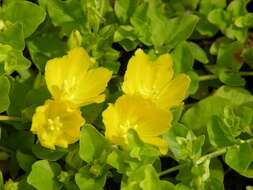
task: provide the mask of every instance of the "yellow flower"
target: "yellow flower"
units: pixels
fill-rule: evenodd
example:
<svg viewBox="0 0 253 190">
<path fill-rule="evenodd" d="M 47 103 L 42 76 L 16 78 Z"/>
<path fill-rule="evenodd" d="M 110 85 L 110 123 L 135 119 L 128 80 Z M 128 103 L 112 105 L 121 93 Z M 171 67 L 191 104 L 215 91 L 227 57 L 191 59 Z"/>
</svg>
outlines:
<svg viewBox="0 0 253 190">
<path fill-rule="evenodd" d="M 119 145 L 124 148 L 127 146 L 127 133 L 130 128 L 134 129 L 137 133 L 140 138 L 143 142 L 151 144 L 157 146 L 162 154 L 166 154 L 168 149 L 168 143 L 159 136 L 169 129 L 172 118 L 171 112 L 168 112 L 159 108 L 152 102 L 139 96 L 124 95 L 119 97 L 114 105 L 110 104 L 108 108 L 103 112 L 103 121 L 105 125 L 105 137 L 113 143 Z"/>
<path fill-rule="evenodd" d="M 181 104 L 186 95 L 186 93 L 190 83 L 190 79 L 187 75 L 183 74 L 178 74 L 173 80 L 173 75 L 172 60 L 169 54 L 164 54 L 158 57 L 153 63 L 149 58 L 141 49 L 138 49 L 128 63 L 127 70 L 125 74 L 123 83 L 122 88 L 125 94 L 131 94 L 129 95 L 138 94 L 145 98 L 149 99 L 155 103 L 161 108 L 168 110 L 172 107 Z"/>
<path fill-rule="evenodd" d="M 35 114 L 33 114 L 31 131 L 35 134 L 37 134 L 39 140 L 42 146 L 52 149 L 55 149 L 55 145 L 56 146 L 67 148 L 69 144 L 73 143 L 79 140 L 80 132 L 80 128 L 85 122 L 81 115 L 80 111 L 72 106 L 69 102 L 65 102 L 57 100 L 47 100 L 44 105 L 37 107 Z"/>
<path fill-rule="evenodd" d="M 46 66 L 45 71 L 45 77 L 48 88 L 54 99 L 58 99 L 70 101 L 77 106 L 82 106 L 93 103 L 99 103 L 105 100 L 105 96 L 103 93 L 113 73 L 107 69 L 102 67 L 94 68 L 94 62 L 90 58 L 87 53 L 83 48 L 74 48 L 66 55 L 61 58 L 56 58 L 49 60 Z"/>
</svg>

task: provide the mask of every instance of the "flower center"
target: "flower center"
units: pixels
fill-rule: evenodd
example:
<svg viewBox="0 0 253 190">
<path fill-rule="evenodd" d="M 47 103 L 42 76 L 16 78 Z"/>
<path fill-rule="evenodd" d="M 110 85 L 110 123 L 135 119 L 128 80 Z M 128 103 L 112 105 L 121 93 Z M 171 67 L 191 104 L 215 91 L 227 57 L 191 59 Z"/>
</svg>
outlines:
<svg viewBox="0 0 253 190">
<path fill-rule="evenodd" d="M 141 92 L 143 96 L 148 98 L 157 99 L 159 94 L 159 91 L 155 88 L 157 87 L 152 87 L 152 89 L 144 88 L 141 89 Z"/>
<path fill-rule="evenodd" d="M 135 131 L 138 126 L 137 124 L 132 124 L 128 119 L 125 123 L 119 126 L 120 130 L 120 136 L 121 136 L 125 138 L 127 138 L 129 128 L 130 129 L 134 129 Z"/>
<path fill-rule="evenodd" d="M 50 117 L 48 120 L 48 129 L 51 131 L 59 131 L 62 127 L 63 125 L 61 121 L 60 122 L 60 117 L 58 116 L 52 119 Z"/>
<path fill-rule="evenodd" d="M 77 80 L 76 77 L 72 77 L 72 78 L 68 80 L 64 80 L 63 83 L 62 88 L 61 88 L 63 92 L 63 96 L 68 99 L 74 99 L 74 94 L 76 94 L 72 92 L 75 91 L 77 85 L 75 84 L 77 84 Z"/>
</svg>

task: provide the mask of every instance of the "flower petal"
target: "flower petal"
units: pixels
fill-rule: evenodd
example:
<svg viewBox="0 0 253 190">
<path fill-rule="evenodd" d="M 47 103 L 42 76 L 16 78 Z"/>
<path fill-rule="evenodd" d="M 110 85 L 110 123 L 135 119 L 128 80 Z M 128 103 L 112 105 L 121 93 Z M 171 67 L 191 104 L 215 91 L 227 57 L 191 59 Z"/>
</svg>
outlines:
<svg viewBox="0 0 253 190">
<path fill-rule="evenodd" d="M 153 137 L 147 138 L 149 137 L 143 137 L 142 140 L 146 143 L 151 144 L 159 148 L 159 149 L 162 155 L 163 153 L 163 155 L 167 154 L 168 150 L 168 146 L 169 147 L 167 142 L 163 139 L 159 137 Z"/>
<path fill-rule="evenodd" d="M 167 110 L 174 106 L 177 106 L 181 104 L 186 95 L 188 88 L 190 84 L 190 79 L 187 75 L 183 74 L 179 74 L 176 78 L 169 83 L 160 93 L 158 97 L 156 102 L 159 106 L 159 107 L 163 108 Z"/>
<path fill-rule="evenodd" d="M 82 48 L 74 48 L 67 55 L 60 58 L 56 58 L 48 61 L 45 71 L 45 76 L 47 85 L 50 92 L 55 99 L 65 100 L 71 102 L 77 106 L 81 106 L 93 103 L 99 103 L 105 100 L 105 95 L 101 94 L 105 90 L 106 86 L 112 75 L 112 72 L 105 68 L 100 67 L 98 68 L 90 68 L 93 63 L 89 57 L 86 51 Z"/>
<path fill-rule="evenodd" d="M 172 60 L 170 54 L 164 54 L 160 56 L 152 63 L 147 56 L 141 49 L 136 51 L 135 56 L 132 57 L 129 62 L 122 87 L 124 93 L 132 95 L 137 94 L 154 102 L 158 103 L 163 100 L 167 100 L 163 96 L 159 96 L 170 83 L 171 83 L 173 76 Z M 167 92 L 166 96 L 170 96 L 171 90 Z M 163 108 L 168 109 L 168 106 L 162 106 Z M 167 104 L 171 104 L 171 102 L 164 102 Z M 182 101 L 184 99 L 178 98 Z M 186 85 L 186 90 L 188 86 Z M 173 93 L 172 91 L 172 95 L 174 95 Z"/>
<path fill-rule="evenodd" d="M 53 96 L 54 97 L 58 98 L 60 92 L 61 94 L 65 84 L 63 83 L 66 81 L 73 81 L 73 77 L 74 77 L 78 78 L 84 74 L 93 63 L 91 61 L 86 51 L 82 48 L 74 48 L 67 54 L 69 55 L 64 56 L 61 58 L 55 58 L 51 60 L 48 61 L 45 68 L 45 77 L 48 89 Z"/>
<path fill-rule="evenodd" d="M 141 49 L 137 49 L 139 50 L 136 50 L 135 54 L 129 61 L 126 72 L 124 77 L 124 81 L 122 85 L 122 90 L 123 88 L 124 93 L 129 94 L 134 94 L 140 90 L 139 87 L 140 89 L 143 80 L 141 80 L 140 74 L 142 74 L 142 78 L 144 76 L 143 73 L 146 73 L 146 76 L 150 75 L 151 70 L 149 62 L 149 58 Z"/>
<path fill-rule="evenodd" d="M 160 135 L 169 129 L 172 119 L 172 115 L 171 113 L 161 109 L 152 102 L 139 96 L 124 95 L 119 97 L 114 105 L 110 105 L 103 113 L 103 121 L 105 125 L 105 136 L 113 143 L 118 144 L 124 147 L 127 143 L 127 136 L 129 128 L 135 129 L 141 139 L 146 138 L 156 137 Z"/>
<path fill-rule="evenodd" d="M 101 68 L 95 68 L 88 71 L 80 80 L 77 86 L 76 91 L 74 91 L 76 104 L 81 105 L 86 105 L 92 103 L 100 103 L 104 101 L 105 97 L 106 96 L 100 93 L 103 93 L 108 83 L 112 76 L 112 72 L 105 68 L 99 67 Z"/>
<path fill-rule="evenodd" d="M 79 138 L 80 132 L 80 128 L 85 122 L 81 115 L 81 111 L 73 107 L 73 105 L 68 102 L 56 100 L 47 100 L 44 105 L 38 107 L 32 119 L 32 124 L 31 131 L 35 134 L 37 134 L 39 140 L 42 146 L 52 149 L 55 149 L 55 146 L 60 146 L 66 148 L 70 144 L 76 142 Z"/>
</svg>

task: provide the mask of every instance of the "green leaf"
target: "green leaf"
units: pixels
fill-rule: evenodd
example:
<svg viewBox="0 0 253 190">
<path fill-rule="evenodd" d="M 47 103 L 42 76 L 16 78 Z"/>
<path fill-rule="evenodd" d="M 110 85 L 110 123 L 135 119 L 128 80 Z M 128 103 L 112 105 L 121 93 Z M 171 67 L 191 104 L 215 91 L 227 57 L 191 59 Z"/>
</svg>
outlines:
<svg viewBox="0 0 253 190">
<path fill-rule="evenodd" d="M 30 184 L 39 190 L 47 190 L 52 189 L 57 190 L 62 188 L 62 184 L 60 184 L 57 180 L 56 182 L 56 178 L 60 173 L 61 169 L 59 165 L 57 163 L 53 163 L 46 160 L 42 160 L 35 162 L 32 166 L 32 170 L 29 175 L 27 180 L 29 184 Z"/>
<path fill-rule="evenodd" d="M 194 59 L 195 59 L 200 62 L 204 64 L 208 63 L 209 61 L 207 57 L 206 53 L 198 44 L 191 42 L 189 42 L 188 45 L 189 45 Z"/>
<path fill-rule="evenodd" d="M 73 0 L 67 1 L 55 0 L 51 0 L 46 2 L 48 13 L 54 25 L 62 27 L 63 33 L 69 35 L 72 31 L 72 30 L 76 29 L 80 31 L 81 26 L 86 20 L 82 8 L 80 1 Z"/>
<path fill-rule="evenodd" d="M 218 31 L 218 27 L 208 21 L 207 18 L 208 15 L 212 10 L 219 9 L 219 8 L 222 9 L 226 7 L 226 0 L 201 0 L 200 2 L 199 9 L 199 13 L 202 14 L 200 21 L 198 24 L 197 28 L 198 32 L 199 32 L 203 35 L 211 36 L 215 35 Z"/>
<path fill-rule="evenodd" d="M 82 113 L 87 123 L 94 123 L 100 116 L 103 110 L 104 110 L 105 104 L 101 103 L 102 104 L 92 104 L 85 106 L 81 108 Z"/>
<path fill-rule="evenodd" d="M 237 105 L 246 104 L 250 102 L 253 102 L 253 97 L 250 92 L 243 88 L 237 87 L 222 86 L 217 90 L 216 90 L 214 95 L 220 97 L 224 98 L 231 101 L 232 104 Z"/>
<path fill-rule="evenodd" d="M 187 158 L 188 154 L 187 149 L 186 151 L 186 146 L 183 144 L 179 142 L 181 142 L 181 138 L 179 137 L 185 138 L 189 132 L 188 133 L 189 129 L 184 126 L 184 125 L 176 123 L 177 124 L 174 124 L 170 130 L 169 130 L 164 134 L 164 138 L 168 141 L 170 149 L 175 157 L 175 158 L 179 160 L 183 160 Z"/>
<path fill-rule="evenodd" d="M 243 58 L 244 62 L 246 62 L 252 69 L 253 67 L 253 48 L 244 48 L 242 53 L 241 56 Z"/>
<path fill-rule="evenodd" d="M 0 190 L 3 190 L 4 185 L 4 181 L 2 171 L 0 171 Z"/>
<path fill-rule="evenodd" d="M 211 145 L 217 148 L 222 147 L 230 146 L 234 144 L 236 142 L 232 134 L 225 124 L 221 121 L 221 119 L 216 116 L 212 116 L 214 117 L 208 123 L 207 129 L 210 143 L 211 143 Z"/>
<path fill-rule="evenodd" d="M 226 0 L 201 0 L 200 3 L 200 5 L 199 12 L 206 15 L 211 11 L 214 9 L 219 8 L 225 8 L 226 6 Z"/>
<path fill-rule="evenodd" d="M 225 156 L 225 161 L 229 166 L 235 170 L 240 173 L 246 171 L 250 165 L 253 160 L 253 151 L 251 145 L 248 143 L 244 143 L 230 148 L 229 148 Z"/>
<path fill-rule="evenodd" d="M 24 153 L 18 150 L 16 153 L 16 157 L 20 167 L 25 171 L 28 172 L 30 171 L 32 165 L 36 160 L 37 159 L 33 156 L 29 154 Z"/>
<path fill-rule="evenodd" d="M 189 91 L 190 94 L 194 94 L 197 90 L 199 85 L 199 80 L 198 75 L 193 69 L 194 58 L 198 57 L 198 55 L 196 55 L 196 51 L 194 51 L 191 44 L 187 42 L 182 42 L 176 46 L 172 53 L 173 63 L 174 63 L 173 66 L 175 74 L 184 73 L 186 73 L 191 79 L 191 83 L 188 91 Z"/>
<path fill-rule="evenodd" d="M 159 190 L 161 189 L 160 182 L 158 175 L 152 165 L 145 165 L 132 172 L 126 182 L 123 181 L 122 185 L 121 183 L 121 189 L 124 190 L 133 190 L 137 189 L 142 190 L 152 190 L 156 189 Z"/>
<path fill-rule="evenodd" d="M 130 157 L 135 158 L 136 158 L 140 161 L 146 164 L 153 164 L 158 157 L 159 156 L 159 152 L 157 148 L 151 145 L 143 143 L 139 137 L 136 131 L 132 129 L 129 129 L 128 132 L 128 149 Z"/>
<path fill-rule="evenodd" d="M 176 189 L 174 190 L 193 190 L 193 188 L 191 188 L 181 183 L 180 183 L 176 185 Z"/>
<path fill-rule="evenodd" d="M 11 82 L 10 99 L 10 105 L 8 109 L 8 114 L 14 116 L 21 116 L 21 110 L 25 108 L 24 99 L 29 90 L 33 88 L 33 82 L 34 78 L 32 75 L 30 78 L 24 81 L 12 80 Z"/>
<path fill-rule="evenodd" d="M 79 151 L 78 147 L 74 149 L 70 151 L 69 151 L 65 158 L 66 165 L 70 167 L 71 168 L 78 169 L 82 166 L 83 162 L 80 157 L 79 155 Z"/>
<path fill-rule="evenodd" d="M 136 35 L 133 27 L 128 25 L 122 25 L 118 27 L 118 28 L 114 34 L 114 42 L 119 42 L 122 47 L 127 51 L 130 51 L 135 49 L 138 44 L 137 37 L 137 35 Z"/>
<path fill-rule="evenodd" d="M 190 37 L 192 33 L 195 28 L 197 23 L 198 23 L 199 19 L 196 15 L 184 15 L 184 16 L 171 19 L 168 22 L 169 30 L 167 30 L 168 34 L 167 35 L 169 36 L 167 40 L 166 41 L 166 45 L 167 43 L 169 48 L 173 48 L 179 43 L 184 41 Z"/>
<path fill-rule="evenodd" d="M 137 1 L 135 0 L 120 0 L 116 1 L 114 6 L 115 12 L 116 15 L 121 23 L 126 23 L 129 18 L 130 18 L 134 11 L 136 7 L 137 3 Z"/>
<path fill-rule="evenodd" d="M 179 44 L 178 44 L 175 48 L 172 53 L 173 61 L 174 64 L 173 65 L 174 72 L 177 74 L 183 72 L 185 73 L 193 70 L 194 57 L 193 56 L 191 48 L 188 44 L 187 42 L 183 42 Z"/>
<path fill-rule="evenodd" d="M 147 3 L 143 3 L 143 4 L 137 7 L 133 15 L 130 20 L 131 23 L 134 27 L 136 34 L 137 34 L 140 41 L 147 45 L 150 45 L 151 43 L 150 37 L 151 35 L 149 28 L 149 24 L 148 11 L 148 5 Z"/>
<path fill-rule="evenodd" d="M 27 42 L 28 49 L 31 55 L 32 60 L 33 62 L 41 72 L 44 72 L 44 69 L 47 61 L 50 59 L 63 56 L 67 50 L 66 48 L 66 44 L 58 37 L 56 33 L 53 33 L 49 31 L 45 31 L 49 33 L 47 33 L 43 35 L 39 35 L 35 37 L 29 39 Z"/>
<path fill-rule="evenodd" d="M 59 165 L 55 163 L 51 163 L 46 160 L 40 160 L 33 164 L 31 173 L 29 174 L 28 179 L 27 179 L 30 184 L 39 189 L 48 189 L 46 188 L 58 189 L 60 186 L 60 184 L 53 179 L 58 175 L 60 171 L 60 167 Z"/>
<path fill-rule="evenodd" d="M 197 134 L 201 134 L 206 128 L 206 126 L 208 122 L 214 115 L 218 116 L 222 116 L 224 111 L 224 107 L 230 104 L 230 101 L 224 98 L 216 96 L 210 96 L 206 98 L 197 103 L 187 110 L 183 116 L 182 120 L 185 125 L 190 128 L 194 130 Z"/>
<path fill-rule="evenodd" d="M 18 182 L 15 182 L 11 179 L 9 179 L 4 185 L 4 190 L 18 190 Z"/>
<path fill-rule="evenodd" d="M 113 168 L 117 169 L 117 172 L 122 173 L 122 174 L 126 172 L 129 166 L 127 162 L 129 158 L 129 155 L 125 152 L 119 150 L 115 150 L 113 151 L 108 155 L 107 159 L 107 163 L 113 167 Z"/>
<path fill-rule="evenodd" d="M 66 153 L 65 151 L 61 150 L 53 150 L 47 149 L 43 147 L 38 144 L 34 144 L 32 147 L 32 152 L 35 154 L 37 158 L 50 160 L 51 161 L 56 161 L 63 157 Z"/>
<path fill-rule="evenodd" d="M 4 69 L 7 74 L 10 74 L 15 71 L 22 72 L 24 70 L 28 69 L 30 67 L 31 63 L 28 59 L 24 57 L 22 51 L 21 51 L 14 49 L 10 49 L 5 55 L 4 65 Z"/>
<path fill-rule="evenodd" d="M 98 177 L 93 176 L 89 171 L 89 169 L 88 167 L 84 167 L 79 170 L 79 171 L 75 176 L 75 180 L 80 190 L 103 190 L 103 186 L 105 185 L 106 178 L 106 174 L 104 174 Z"/>
<path fill-rule="evenodd" d="M 69 190 L 79 190 L 79 189 L 73 178 L 73 173 L 70 169 L 67 173 L 66 171 L 61 171 L 60 175 L 58 177 L 59 181 L 63 183 L 64 185 L 64 189 Z"/>
<path fill-rule="evenodd" d="M 220 181 L 221 184 L 223 184 L 224 178 L 224 171 L 222 163 L 218 158 L 214 158 L 210 160 L 210 172 L 211 182 L 213 178 L 214 178 L 219 181 Z"/>
<path fill-rule="evenodd" d="M 205 190 L 224 190 L 224 186 L 223 183 L 216 178 L 212 177 L 210 177 L 205 184 Z"/>
<path fill-rule="evenodd" d="M 152 44 L 156 47 L 161 47 L 166 41 L 169 37 L 169 33 L 164 33 L 163 32 L 169 29 L 170 28 L 169 21 L 165 15 L 164 13 L 163 15 L 162 4 L 161 5 L 160 1 L 154 0 L 150 0 L 149 3 L 148 16 L 150 20 L 150 25 L 149 27 L 151 35 L 151 40 Z M 163 33 L 163 35 L 161 35 L 162 33 Z"/>
<path fill-rule="evenodd" d="M 7 58 L 8 57 L 8 53 L 12 50 L 12 47 L 8 45 L 0 44 L 0 51 L 1 49 L 0 54 L 0 62 L 4 62 Z"/>
<path fill-rule="evenodd" d="M 236 42 L 228 43 L 221 43 L 219 47 L 217 59 L 217 70 L 220 80 L 226 84 L 233 86 L 241 86 L 245 85 L 245 81 L 240 75 L 238 72 L 239 70 L 242 66 L 242 60 L 240 56 L 240 55 L 242 51 L 243 45 L 241 42 L 235 41 Z"/>
<path fill-rule="evenodd" d="M 15 150 L 19 150 L 18 149 L 25 152 L 28 151 L 26 152 L 30 151 L 35 141 L 35 137 L 31 132 L 23 130 L 14 130 L 16 131 L 12 131 L 12 132 L 9 136 L 8 140 L 7 141 L 8 147 L 9 147 Z"/>
<path fill-rule="evenodd" d="M 10 90 L 10 83 L 7 77 L 3 76 L 1 76 L 0 79 L 0 112 L 6 111 L 8 108 L 10 104 L 9 94 Z"/>
<path fill-rule="evenodd" d="M 36 190 L 34 187 L 27 183 L 27 177 L 25 176 L 20 182 L 19 180 L 18 189 L 21 190 L 23 189 L 28 190 Z"/>
<path fill-rule="evenodd" d="M 13 24 L 11 23 L 6 26 L 6 27 L 7 28 L 2 31 L 0 29 L 0 43 L 7 44 L 18 50 L 23 50 L 25 47 L 24 35 L 23 30 L 23 25 L 20 23 L 15 23 Z"/>
<path fill-rule="evenodd" d="M 249 102 L 252 102 L 252 95 L 246 90 L 241 88 L 222 86 L 217 90 L 213 96 L 210 96 L 193 105 L 190 109 L 187 110 L 183 116 L 182 120 L 185 125 L 194 130 L 197 134 L 201 133 L 205 129 L 208 122 L 214 115 L 218 116 L 223 117 L 224 109 L 227 106 L 232 105 L 236 105 L 245 104 Z M 198 117 L 195 116 L 198 115 Z"/>
<path fill-rule="evenodd" d="M 24 37 L 26 38 L 31 35 L 44 20 L 46 16 L 46 14 L 44 10 L 40 7 L 34 3 L 27 1 L 18 1 L 8 5 L 5 11 L 5 19 L 6 19 L 14 23 L 16 23 L 17 22 L 22 24 L 23 25 Z"/>
<path fill-rule="evenodd" d="M 240 54 L 242 50 L 243 46 L 243 44 L 237 41 L 234 42 L 225 44 L 221 44 L 219 49 L 218 52 L 217 61 L 217 65 L 235 70 L 239 70 L 240 69 L 242 65 L 242 61 L 240 57 Z"/>
<path fill-rule="evenodd" d="M 244 78 L 242 78 L 240 74 L 238 73 L 240 72 L 234 72 L 228 69 L 220 68 L 218 70 L 219 79 L 225 84 L 232 86 L 245 86 L 246 82 Z"/>
<path fill-rule="evenodd" d="M 220 8 L 212 10 L 208 15 L 208 18 L 209 22 L 210 22 L 218 26 L 221 30 L 225 30 L 229 25 L 231 21 L 231 18 L 229 13 L 228 13 L 224 10 Z"/>
<path fill-rule="evenodd" d="M 95 159 L 99 159 L 102 154 L 104 154 L 104 153 L 109 146 L 109 145 L 105 138 L 91 125 L 87 124 L 82 127 L 80 137 L 80 151 L 79 153 L 81 158 L 85 161 L 89 163 L 93 162 Z"/>
<path fill-rule="evenodd" d="M 161 190 L 169 190 L 167 189 L 172 190 L 176 190 L 176 188 L 173 183 L 170 182 L 166 180 L 165 182 L 165 180 L 161 180 L 160 183 Z"/>
</svg>

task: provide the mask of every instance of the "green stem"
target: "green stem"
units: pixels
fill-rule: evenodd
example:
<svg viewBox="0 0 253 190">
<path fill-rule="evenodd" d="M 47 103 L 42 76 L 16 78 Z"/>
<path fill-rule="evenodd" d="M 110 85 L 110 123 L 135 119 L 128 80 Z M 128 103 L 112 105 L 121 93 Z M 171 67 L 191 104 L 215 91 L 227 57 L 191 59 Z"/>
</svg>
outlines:
<svg viewBox="0 0 253 190">
<path fill-rule="evenodd" d="M 162 176 L 173 172 L 178 170 L 184 166 L 186 164 L 181 164 L 183 165 L 178 165 L 171 168 L 165 170 L 159 173 L 159 176 Z"/>
<path fill-rule="evenodd" d="M 199 81 L 203 81 L 210 80 L 218 79 L 218 76 L 210 74 L 211 75 L 205 75 L 199 76 Z M 238 73 L 242 76 L 253 76 L 253 72 L 240 72 Z"/>
<path fill-rule="evenodd" d="M 227 149 L 231 147 L 238 146 L 238 144 L 234 145 L 222 148 L 218 150 L 211 153 L 205 155 L 199 158 L 195 163 L 197 165 L 198 165 L 209 159 L 211 159 L 222 155 L 226 153 Z M 239 144 L 248 143 L 253 143 L 253 139 L 250 139 L 246 140 L 241 140 Z"/>
<path fill-rule="evenodd" d="M 201 157 L 196 161 L 196 165 L 198 165 L 209 159 L 211 159 L 219 156 L 224 154 L 225 152 L 226 154 L 227 148 L 227 147 L 220 149 L 214 152 L 208 154 Z"/>
<path fill-rule="evenodd" d="M 22 121 L 22 119 L 18 117 L 9 116 L 1 115 L 0 116 L 0 121 Z"/>
<path fill-rule="evenodd" d="M 218 150 L 205 155 L 199 158 L 195 163 L 195 165 L 197 165 L 201 164 L 207 160 L 210 159 L 220 156 L 226 153 L 226 152 L 229 147 L 238 146 L 237 144 L 235 145 L 234 145 L 222 148 Z M 186 165 L 184 164 L 180 164 L 182 165 L 178 165 L 163 171 L 159 173 L 159 176 L 161 176 L 171 173 L 180 169 Z M 241 140 L 239 144 L 248 143 L 253 143 L 253 139 L 250 139 L 246 140 Z"/>
<path fill-rule="evenodd" d="M 242 76 L 253 76 L 253 72 L 240 72 L 238 73 Z"/>
<path fill-rule="evenodd" d="M 10 149 L 3 146 L 0 146 L 0 150 L 1 150 L 8 153 L 13 153 L 15 152 Z"/>
<path fill-rule="evenodd" d="M 203 76 L 199 76 L 199 81 L 203 81 L 210 80 L 218 79 L 218 77 L 214 75 L 201 75 Z"/>
</svg>

